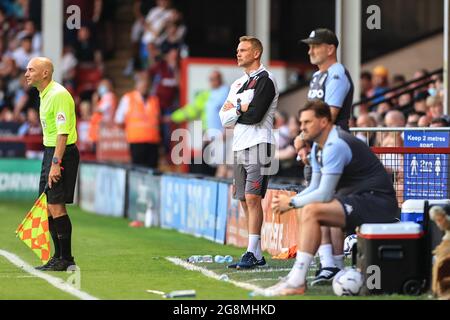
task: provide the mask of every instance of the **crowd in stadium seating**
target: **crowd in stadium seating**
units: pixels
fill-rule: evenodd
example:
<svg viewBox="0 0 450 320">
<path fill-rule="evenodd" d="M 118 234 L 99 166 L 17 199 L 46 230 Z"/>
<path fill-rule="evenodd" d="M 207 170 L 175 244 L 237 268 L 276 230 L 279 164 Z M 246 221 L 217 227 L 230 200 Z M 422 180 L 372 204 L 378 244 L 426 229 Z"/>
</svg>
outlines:
<svg viewBox="0 0 450 320">
<path fill-rule="evenodd" d="M 443 113 L 443 101 L 444 95 L 443 78 L 441 73 L 436 73 L 430 76 L 427 70 L 417 70 L 414 74 L 412 83 L 406 85 L 406 78 L 402 75 L 395 75 L 390 79 L 388 70 L 383 66 L 377 66 L 371 72 L 367 71 L 362 72 L 360 80 L 361 88 L 361 101 L 365 102 L 359 106 L 359 114 L 357 118 L 353 120 L 352 127 L 448 127 L 450 124 L 450 118 Z M 375 134 L 369 134 L 370 145 L 395 146 L 402 146 L 401 138 L 390 140 L 383 136 L 383 141 L 376 141 Z M 367 135 L 360 134 L 362 139 L 366 139 Z M 396 91 L 389 88 L 398 88 Z M 371 97 L 375 97 L 368 101 Z"/>
<path fill-rule="evenodd" d="M 76 5 L 81 8 L 81 28 L 77 30 L 64 29 L 64 46 L 61 66 L 64 86 L 70 90 L 76 99 L 78 117 L 78 127 L 80 151 L 85 156 L 95 159 L 95 146 L 98 141 L 98 128 L 103 123 L 114 123 L 114 115 L 121 97 L 117 96 L 113 81 L 109 77 L 104 65 L 106 61 L 114 56 L 115 40 L 113 25 L 117 5 L 116 0 L 97 0 L 64 0 L 64 6 Z M 144 74 L 149 77 L 151 87 L 149 94 L 158 96 L 161 112 L 161 123 L 162 145 L 166 154 L 170 154 L 170 133 L 176 126 L 175 121 L 168 121 L 171 114 L 179 108 L 179 60 L 188 54 L 185 39 L 187 29 L 181 12 L 172 6 L 172 0 L 157 0 L 155 6 L 151 7 L 148 0 L 134 0 L 134 19 L 131 34 L 131 58 L 122 74 L 131 77 Z M 39 104 L 38 90 L 26 86 L 24 80 L 24 69 L 31 58 L 42 54 L 41 16 L 41 0 L 3 0 L 0 6 L 0 127 L 1 134 L 41 135 L 36 116 Z M 450 125 L 450 119 L 443 115 L 443 88 L 442 73 L 429 76 L 427 70 L 418 70 L 413 77 L 420 80 L 395 90 L 389 90 L 407 82 L 403 75 L 390 76 L 388 70 L 382 66 L 378 66 L 371 71 L 364 71 L 361 75 L 361 98 L 363 102 L 358 108 L 358 115 L 350 125 L 354 127 L 441 127 Z M 302 176 L 292 142 L 300 130 L 294 114 L 290 117 L 282 112 L 277 112 L 274 128 L 279 131 L 279 147 L 275 156 L 280 160 L 280 175 L 290 177 Z M 400 137 L 378 139 L 375 134 L 357 134 L 371 145 L 396 146 L 403 144 Z M 373 100 L 364 101 L 373 96 Z M 38 149 L 35 144 L 32 151 Z"/>
</svg>

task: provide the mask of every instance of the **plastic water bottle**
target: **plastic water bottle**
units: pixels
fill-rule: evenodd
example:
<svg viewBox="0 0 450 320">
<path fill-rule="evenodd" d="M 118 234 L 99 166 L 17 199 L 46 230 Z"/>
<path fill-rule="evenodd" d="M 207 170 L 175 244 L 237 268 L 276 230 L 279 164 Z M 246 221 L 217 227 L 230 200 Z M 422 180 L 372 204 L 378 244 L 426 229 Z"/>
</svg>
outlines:
<svg viewBox="0 0 450 320">
<path fill-rule="evenodd" d="M 208 263 L 212 263 L 213 261 L 213 257 L 210 255 L 205 255 L 201 257 L 202 262 L 201 260 L 201 262 Z"/>
<path fill-rule="evenodd" d="M 224 261 L 225 263 L 229 263 L 233 262 L 233 257 L 229 255 L 227 255 L 224 257 Z"/>
<path fill-rule="evenodd" d="M 177 291 L 173 291 L 164 295 L 163 297 L 165 298 L 169 298 L 186 297 L 195 297 L 196 295 L 196 291 L 194 290 L 179 290 Z"/>
<path fill-rule="evenodd" d="M 229 279 L 228 275 L 224 274 L 223 274 L 219 276 L 219 280 L 224 281 L 229 281 Z"/>
<path fill-rule="evenodd" d="M 186 260 L 190 263 L 195 263 L 202 262 L 202 256 L 197 255 L 193 255 L 191 256 Z"/>
<path fill-rule="evenodd" d="M 216 255 L 214 258 L 214 261 L 217 263 L 224 263 L 225 261 L 225 257 L 220 255 Z"/>
</svg>

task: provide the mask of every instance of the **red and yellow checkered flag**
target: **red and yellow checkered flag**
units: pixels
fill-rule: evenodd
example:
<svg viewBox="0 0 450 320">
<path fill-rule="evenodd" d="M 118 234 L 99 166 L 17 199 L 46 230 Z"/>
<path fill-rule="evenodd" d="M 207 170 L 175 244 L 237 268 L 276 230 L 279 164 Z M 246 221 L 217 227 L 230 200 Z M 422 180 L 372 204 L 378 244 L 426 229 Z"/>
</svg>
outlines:
<svg viewBox="0 0 450 320">
<path fill-rule="evenodd" d="M 17 236 L 36 254 L 44 264 L 50 259 L 50 237 L 48 223 L 47 197 L 44 191 L 37 200 L 22 222 L 18 227 L 16 231 Z"/>
</svg>

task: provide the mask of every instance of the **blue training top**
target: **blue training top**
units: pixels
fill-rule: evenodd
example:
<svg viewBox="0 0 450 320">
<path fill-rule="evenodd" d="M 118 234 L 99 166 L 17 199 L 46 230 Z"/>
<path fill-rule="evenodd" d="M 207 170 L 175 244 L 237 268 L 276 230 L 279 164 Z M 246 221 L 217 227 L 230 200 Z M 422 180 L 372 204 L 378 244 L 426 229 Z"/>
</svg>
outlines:
<svg viewBox="0 0 450 320">
<path fill-rule="evenodd" d="M 364 142 L 338 127 L 334 126 L 330 132 L 322 151 L 316 142 L 313 145 L 311 155 L 311 165 L 314 172 L 320 172 L 322 176 L 329 174 L 341 175 L 339 182 L 336 188 L 336 194 L 341 195 L 356 194 L 373 191 L 395 195 L 395 193 L 392 182 L 387 172 L 381 162 Z"/>
<path fill-rule="evenodd" d="M 318 99 L 324 101 L 329 105 L 340 109 L 340 110 L 336 119 L 335 124 L 340 126 L 343 130 L 349 131 L 348 122 L 350 116 L 353 99 L 354 86 L 349 73 L 341 63 L 335 63 L 324 72 L 316 71 L 310 83 L 310 88 L 308 92 L 308 100 Z"/>
</svg>

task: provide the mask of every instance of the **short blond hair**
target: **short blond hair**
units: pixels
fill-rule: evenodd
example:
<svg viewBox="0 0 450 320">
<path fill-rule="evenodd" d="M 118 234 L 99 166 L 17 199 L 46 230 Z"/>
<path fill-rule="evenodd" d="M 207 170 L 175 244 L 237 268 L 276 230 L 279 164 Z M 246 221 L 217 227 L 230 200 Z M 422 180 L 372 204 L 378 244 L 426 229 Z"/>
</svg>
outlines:
<svg viewBox="0 0 450 320">
<path fill-rule="evenodd" d="M 241 36 L 239 39 L 240 42 L 250 42 L 253 49 L 259 51 L 261 58 L 263 51 L 263 46 L 260 40 L 255 37 L 251 36 Z"/>
</svg>

